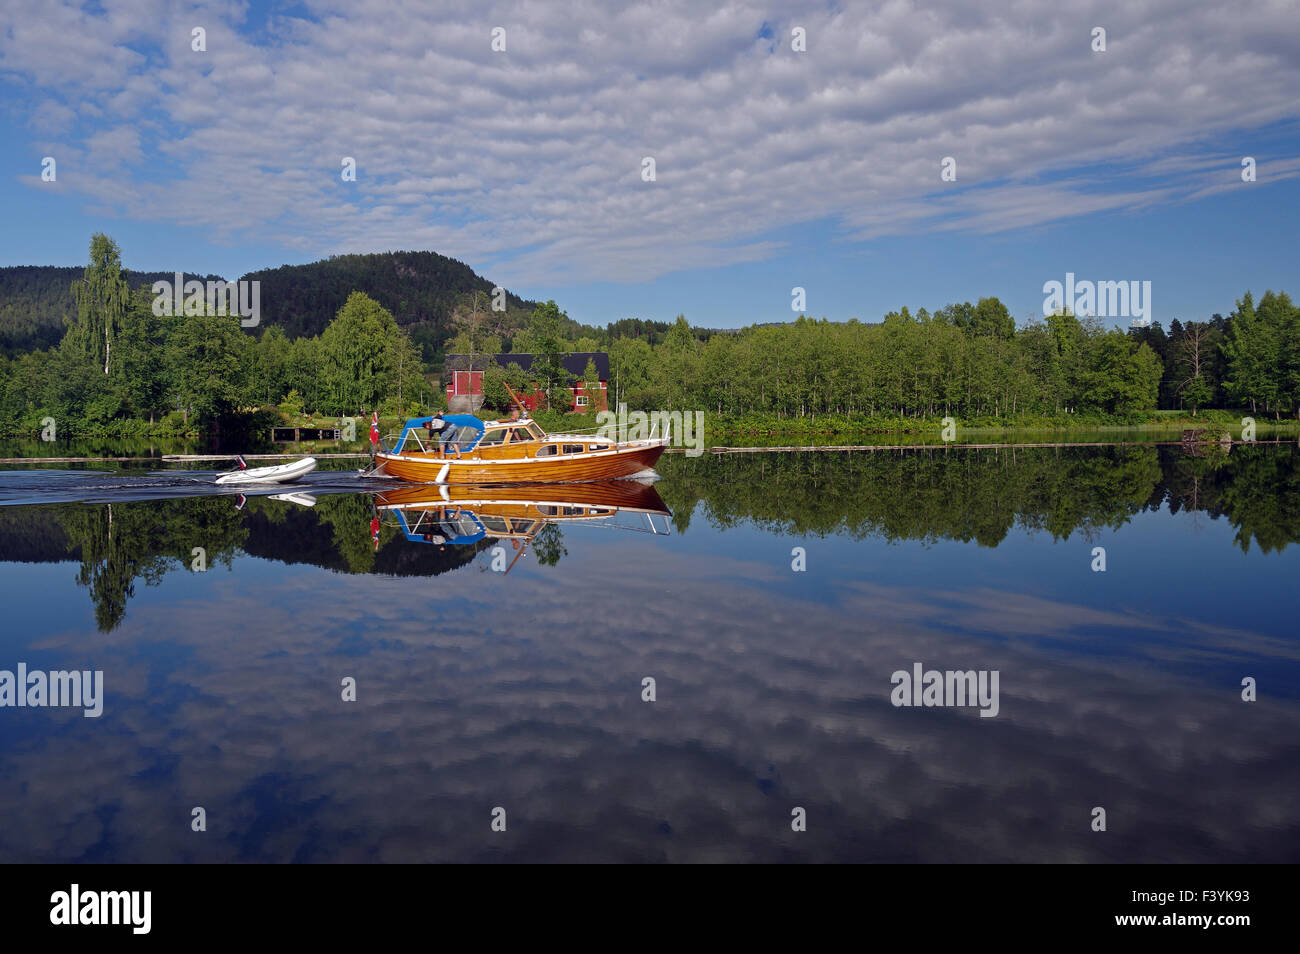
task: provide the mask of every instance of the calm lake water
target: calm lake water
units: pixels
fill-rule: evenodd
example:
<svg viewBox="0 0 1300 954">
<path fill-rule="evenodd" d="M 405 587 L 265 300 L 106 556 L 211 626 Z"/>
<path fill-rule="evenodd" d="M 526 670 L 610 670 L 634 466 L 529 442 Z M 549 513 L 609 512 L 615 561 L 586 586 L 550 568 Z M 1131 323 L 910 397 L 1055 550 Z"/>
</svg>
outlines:
<svg viewBox="0 0 1300 954">
<path fill-rule="evenodd" d="M 0 861 L 1133 861 L 1292 862 L 1300 860 L 1300 586 L 1300 454 L 1292 444 L 1193 456 L 1174 448 L 667 456 L 654 488 L 538 491 L 547 521 L 503 493 L 442 497 L 426 488 L 374 498 L 374 486 L 345 470 L 312 474 L 297 500 L 214 495 L 208 471 L 0 470 L 0 670 L 102 670 L 102 715 L 85 719 L 80 708 L 0 707 Z M 997 715 L 982 718 L 980 706 L 894 706 L 895 671 L 998 671 Z M 191 830 L 194 807 L 205 809 L 206 831 Z M 1246 678 L 1256 682 L 1257 701 L 1242 701 Z M 1104 808 L 1106 831 L 1094 831 L 1094 808 Z"/>
</svg>

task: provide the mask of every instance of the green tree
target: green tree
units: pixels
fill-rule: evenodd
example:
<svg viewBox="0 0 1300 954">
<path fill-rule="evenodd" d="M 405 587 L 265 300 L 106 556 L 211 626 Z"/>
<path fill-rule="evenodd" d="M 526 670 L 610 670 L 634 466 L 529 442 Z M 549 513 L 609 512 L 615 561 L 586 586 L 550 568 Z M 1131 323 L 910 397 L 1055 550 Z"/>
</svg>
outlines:
<svg viewBox="0 0 1300 954">
<path fill-rule="evenodd" d="M 683 315 L 679 314 L 656 352 L 659 368 L 657 382 L 662 385 L 670 409 L 684 407 L 693 402 L 697 384 L 699 342 Z"/>
<path fill-rule="evenodd" d="M 265 404 L 277 403 L 290 390 L 293 346 L 279 325 L 272 325 L 266 329 L 258 341 L 255 349 L 256 383 L 256 400 Z"/>
<path fill-rule="evenodd" d="M 1279 378 L 1278 373 L 1280 362 L 1278 329 L 1257 313 L 1251 293 L 1247 292 L 1237 303 L 1236 309 L 1232 314 L 1222 349 L 1228 365 L 1224 386 L 1230 397 L 1237 402 L 1249 402 L 1253 413 L 1261 405 L 1267 409 L 1279 396 Z"/>
<path fill-rule="evenodd" d="M 1053 344 L 1051 374 L 1059 383 L 1057 395 L 1057 409 L 1072 411 L 1082 398 L 1084 367 L 1084 351 L 1089 337 L 1081 321 L 1067 308 L 1046 316 L 1045 322 Z"/>
<path fill-rule="evenodd" d="M 1005 305 L 995 297 L 985 297 L 978 301 L 973 312 L 973 318 L 969 331 L 975 335 L 1011 339 L 1015 333 L 1015 323 Z"/>
<path fill-rule="evenodd" d="M 528 331 L 527 339 L 533 356 L 530 373 L 545 395 L 548 404 L 559 396 L 562 390 L 567 390 L 572 375 L 563 367 L 563 348 L 562 323 L 566 318 L 552 299 L 534 308 Z"/>
<path fill-rule="evenodd" d="M 404 417 L 411 413 L 419 413 L 424 394 L 429 390 L 423 371 L 423 363 L 418 350 L 408 335 L 394 323 L 388 334 L 384 359 L 390 375 L 389 391 L 399 415 Z"/>
<path fill-rule="evenodd" d="M 250 368 L 250 339 L 242 331 L 238 322 L 227 316 L 202 314 L 171 319 L 165 347 L 165 358 L 173 391 L 187 422 L 192 409 L 201 422 L 207 423 L 236 409 L 246 386 Z"/>
<path fill-rule="evenodd" d="M 583 375 L 583 393 L 586 398 L 586 414 L 594 414 L 602 409 L 600 379 L 595 365 L 594 358 L 589 358 Z"/>
<path fill-rule="evenodd" d="M 130 299 L 130 288 L 122 275 L 120 251 L 115 242 L 103 233 L 94 233 L 90 245 L 90 262 L 81 281 L 72 284 L 78 310 L 77 337 L 85 353 L 98 366 L 102 363 L 104 375 L 109 374 L 113 342 L 122 325 Z"/>
<path fill-rule="evenodd" d="M 115 350 L 117 357 L 110 375 L 115 392 L 121 397 L 126 413 L 139 418 L 147 417 L 152 424 L 156 414 L 165 411 L 167 406 L 168 378 L 165 364 L 160 358 L 162 335 L 160 322 L 175 320 L 155 316 L 152 312 L 153 294 L 144 287 L 136 289 L 124 315 L 121 330 L 117 338 Z"/>
<path fill-rule="evenodd" d="M 609 357 L 611 369 L 611 387 L 614 393 L 614 402 L 629 402 L 629 395 L 641 392 L 650 385 L 654 358 L 651 345 L 643 339 L 628 337 L 614 338 L 609 347 Z M 633 409 L 649 410 L 649 408 L 634 407 Z"/>
<path fill-rule="evenodd" d="M 314 410 L 320 407 L 324 399 L 324 387 L 322 381 L 322 370 L 324 366 L 323 349 L 319 337 L 295 339 L 292 343 L 289 359 L 288 378 L 288 388 L 298 393 L 305 408 Z M 342 411 L 345 414 L 354 414 L 365 407 Z"/>
<path fill-rule="evenodd" d="M 1121 332 L 1114 330 L 1102 335 L 1092 343 L 1089 367 L 1083 378 L 1084 399 L 1088 404 L 1111 413 L 1124 413 L 1154 407 L 1156 400 L 1162 368 L 1158 359 L 1147 345 L 1136 346 Z"/>
<path fill-rule="evenodd" d="M 507 378 L 507 371 L 495 361 L 487 362 L 483 370 L 482 383 L 483 407 L 499 412 L 503 412 L 512 407 L 513 403 L 506 388 Z"/>
<path fill-rule="evenodd" d="M 320 338 L 321 358 L 322 397 L 317 409 L 327 414 L 347 414 L 378 406 L 392 389 L 395 394 L 398 383 L 398 358 L 407 353 L 399 341 L 401 334 L 391 313 L 363 292 L 353 292 Z"/>
<path fill-rule="evenodd" d="M 1266 360 L 1271 380 L 1269 407 L 1280 416 L 1280 411 L 1294 406 L 1299 396 L 1296 386 L 1300 377 L 1300 356 L 1294 349 L 1298 337 L 1297 326 L 1300 322 L 1300 310 L 1295 307 L 1286 293 L 1267 291 L 1257 305 L 1257 319 L 1265 331 L 1266 349 Z"/>
</svg>

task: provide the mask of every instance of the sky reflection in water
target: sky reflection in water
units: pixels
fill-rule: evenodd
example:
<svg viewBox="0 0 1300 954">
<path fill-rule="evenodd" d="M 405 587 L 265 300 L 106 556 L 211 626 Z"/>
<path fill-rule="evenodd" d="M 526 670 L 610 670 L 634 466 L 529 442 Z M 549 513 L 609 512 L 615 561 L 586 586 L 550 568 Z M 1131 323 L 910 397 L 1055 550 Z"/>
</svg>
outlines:
<svg viewBox="0 0 1300 954">
<path fill-rule="evenodd" d="M 527 552 L 507 577 L 491 571 L 493 540 L 459 548 L 407 542 L 386 522 L 378 555 L 371 546 L 369 497 L 323 494 L 312 509 L 276 501 L 217 499 L 114 503 L 111 540 L 105 504 L 0 507 L 0 589 L 6 609 L 0 667 L 104 669 L 107 700 L 101 719 L 59 709 L 0 709 L 0 861 L 433 861 L 496 860 L 1287 861 L 1300 857 L 1300 645 L 1296 639 L 1296 456 L 1290 448 L 1258 448 L 1215 462 L 1142 447 L 1131 453 L 963 455 L 666 460 L 658 490 L 673 512 L 674 534 L 662 538 L 569 525 L 549 544 L 548 566 Z M 936 669 L 999 669 L 1000 714 L 981 720 L 976 709 L 894 708 L 889 676 L 917 662 Z M 208 572 L 189 573 L 189 546 L 209 547 Z M 1240 701 L 1241 677 L 1258 678 L 1259 702 Z M 1092 807 L 1107 808 L 1108 832 L 1090 831 Z M 191 807 L 207 809 L 208 831 L 190 831 Z M 1107 548 L 1107 573 L 1091 572 L 1093 546 Z M 340 701 L 342 677 L 358 680 L 357 702 Z M 494 806 L 507 808 L 508 831 L 489 830 Z M 657 679 L 657 702 L 641 702 L 642 677 Z M 791 831 L 792 807 L 807 809 L 808 831 Z M 806 548 L 807 572 L 791 571 L 794 546 Z"/>
</svg>

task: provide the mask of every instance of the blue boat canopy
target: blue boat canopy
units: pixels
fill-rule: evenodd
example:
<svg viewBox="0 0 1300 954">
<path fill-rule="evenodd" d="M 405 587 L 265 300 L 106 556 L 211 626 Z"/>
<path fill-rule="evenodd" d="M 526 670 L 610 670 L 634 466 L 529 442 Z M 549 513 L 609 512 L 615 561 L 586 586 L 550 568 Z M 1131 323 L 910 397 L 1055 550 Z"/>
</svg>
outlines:
<svg viewBox="0 0 1300 954">
<path fill-rule="evenodd" d="M 484 434 L 484 423 L 474 415 L 460 414 L 447 414 L 442 416 L 448 427 L 442 432 L 442 439 L 445 443 L 456 445 L 455 449 L 463 452 L 472 448 Z M 423 431 L 427 423 L 433 420 L 433 416 L 406 419 L 400 438 L 394 449 L 395 454 L 403 449 L 407 438 L 412 431 Z"/>
<path fill-rule="evenodd" d="M 476 515 L 470 510 L 449 510 L 434 517 L 427 513 L 421 514 L 413 528 L 409 522 L 405 512 L 398 510 L 397 515 L 406 539 L 411 542 L 458 546 L 474 544 L 486 536 L 486 530 Z"/>
</svg>

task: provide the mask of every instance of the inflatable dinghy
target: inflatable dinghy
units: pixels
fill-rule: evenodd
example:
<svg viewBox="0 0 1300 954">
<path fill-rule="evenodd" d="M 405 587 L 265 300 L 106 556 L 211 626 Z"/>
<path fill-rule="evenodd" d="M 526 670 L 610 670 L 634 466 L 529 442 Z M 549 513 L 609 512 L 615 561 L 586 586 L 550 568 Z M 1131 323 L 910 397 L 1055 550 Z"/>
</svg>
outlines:
<svg viewBox="0 0 1300 954">
<path fill-rule="evenodd" d="M 257 468 L 242 467 L 237 470 L 216 475 L 215 483 L 220 485 L 258 483 L 288 483 L 296 481 L 315 470 L 317 463 L 314 458 L 308 457 L 290 463 Z M 242 457 L 237 459 L 243 465 Z"/>
<path fill-rule="evenodd" d="M 289 502 L 306 507 L 314 507 L 317 501 L 316 497 L 309 493 L 301 492 L 291 492 L 293 493 L 277 494 L 271 495 L 269 499 L 273 500 Z"/>
</svg>

